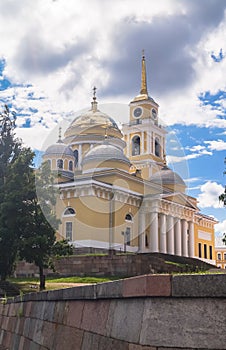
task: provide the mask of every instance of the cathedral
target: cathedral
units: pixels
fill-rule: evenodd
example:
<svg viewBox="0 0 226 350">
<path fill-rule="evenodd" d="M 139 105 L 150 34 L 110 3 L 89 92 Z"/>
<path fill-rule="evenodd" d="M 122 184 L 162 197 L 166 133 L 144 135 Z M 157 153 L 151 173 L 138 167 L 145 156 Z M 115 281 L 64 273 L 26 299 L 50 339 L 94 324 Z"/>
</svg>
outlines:
<svg viewBox="0 0 226 350">
<path fill-rule="evenodd" d="M 58 237 L 65 238 L 72 242 L 75 247 L 96 247 L 105 249 L 143 253 L 152 252 L 158 252 L 189 257 L 195 257 L 214 264 L 215 255 L 214 244 L 214 226 L 216 222 L 213 218 L 202 214 L 199 210 L 197 200 L 186 194 L 186 185 L 182 178 L 167 166 L 166 159 L 166 129 L 160 124 L 158 103 L 148 94 L 145 58 L 143 54 L 141 69 L 141 86 L 140 93 L 130 102 L 128 123 L 123 124 L 121 129 L 113 118 L 99 110 L 97 100 L 95 87 L 90 110 L 76 117 L 65 131 L 63 141 L 60 135 L 58 142 L 47 148 L 42 159 L 49 162 L 52 171 L 57 174 L 57 186 L 59 190 L 56 207 L 56 213 L 61 222 L 58 232 Z"/>
</svg>

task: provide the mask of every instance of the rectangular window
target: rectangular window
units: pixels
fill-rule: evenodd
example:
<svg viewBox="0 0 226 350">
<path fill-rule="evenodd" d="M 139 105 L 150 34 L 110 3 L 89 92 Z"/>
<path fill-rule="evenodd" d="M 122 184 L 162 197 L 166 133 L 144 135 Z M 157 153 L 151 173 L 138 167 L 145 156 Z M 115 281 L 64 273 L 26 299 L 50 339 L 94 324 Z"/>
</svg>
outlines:
<svg viewBox="0 0 226 350">
<path fill-rule="evenodd" d="M 200 243 L 198 243 L 198 252 L 199 250 L 198 255 L 199 253 L 199 258 L 203 257 L 202 256 L 202 244 Z"/>
<path fill-rule="evenodd" d="M 221 253 L 217 253 L 217 260 L 221 260 Z"/>
<path fill-rule="evenodd" d="M 224 260 L 226 260 L 226 253 L 224 253 Z"/>
<path fill-rule="evenodd" d="M 66 239 L 69 239 L 67 240 L 72 241 L 72 222 L 66 222 Z"/>
<path fill-rule="evenodd" d="M 204 258 L 207 259 L 207 246 L 208 245 L 204 244 Z"/>
<path fill-rule="evenodd" d="M 130 246 L 131 235 L 131 231 L 130 227 L 127 227 L 126 230 L 126 235 L 125 240 L 126 244 Z"/>
<path fill-rule="evenodd" d="M 212 259 L 212 246 L 209 246 L 209 258 Z"/>
</svg>

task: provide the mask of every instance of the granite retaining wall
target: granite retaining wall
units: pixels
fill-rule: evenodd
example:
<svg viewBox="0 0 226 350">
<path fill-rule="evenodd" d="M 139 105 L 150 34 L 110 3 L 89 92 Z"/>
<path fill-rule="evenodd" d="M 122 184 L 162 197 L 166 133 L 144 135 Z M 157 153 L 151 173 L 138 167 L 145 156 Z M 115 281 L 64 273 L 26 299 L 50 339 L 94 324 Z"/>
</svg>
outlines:
<svg viewBox="0 0 226 350">
<path fill-rule="evenodd" d="M 177 350 L 212 349 L 219 350 L 226 349 L 226 275 L 146 275 L 105 283 L 77 287 L 60 290 L 28 294 L 0 304 L 0 350 L 90 350 Z"/>
<path fill-rule="evenodd" d="M 207 264 L 198 259 L 193 259 L 185 257 L 156 253 L 147 253 L 145 254 L 134 254 L 94 256 L 76 256 L 62 257 L 54 260 L 55 271 L 60 275 L 93 276 L 107 276 L 128 277 L 146 274 L 153 272 L 158 273 L 165 273 L 194 271 L 197 269 L 207 269 L 214 268 L 214 265 Z M 35 265 L 23 262 L 18 262 L 15 274 L 18 276 L 32 276 L 38 274 L 38 269 Z M 47 270 L 44 272 L 48 275 L 53 274 L 53 270 Z M 165 263 L 166 260 L 169 263 Z"/>
</svg>

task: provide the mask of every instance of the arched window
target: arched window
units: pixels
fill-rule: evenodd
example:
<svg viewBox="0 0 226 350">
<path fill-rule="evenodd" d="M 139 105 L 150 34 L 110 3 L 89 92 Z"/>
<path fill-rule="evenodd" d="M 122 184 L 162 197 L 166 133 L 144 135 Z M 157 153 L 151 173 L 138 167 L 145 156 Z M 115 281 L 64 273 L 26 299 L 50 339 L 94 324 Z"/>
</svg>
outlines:
<svg viewBox="0 0 226 350">
<path fill-rule="evenodd" d="M 63 214 L 65 216 L 72 216 L 73 215 L 74 216 L 76 214 L 74 209 L 71 207 L 67 207 L 69 208 L 66 208 Z"/>
<path fill-rule="evenodd" d="M 71 161 L 69 161 L 69 170 L 72 171 L 73 171 L 73 162 Z"/>
<path fill-rule="evenodd" d="M 78 150 L 76 150 L 74 151 L 75 163 L 75 167 L 77 167 L 78 163 L 78 159 L 79 161 L 78 157 L 79 159 L 78 154 Z"/>
<path fill-rule="evenodd" d="M 132 215 L 130 214 L 126 214 L 125 219 L 125 221 L 129 221 L 132 222 Z"/>
<path fill-rule="evenodd" d="M 132 155 L 135 156 L 140 154 L 140 137 L 138 136 L 134 136 L 132 139 Z"/>
<path fill-rule="evenodd" d="M 158 157 L 160 157 L 161 152 L 161 148 L 159 138 L 156 137 L 155 140 L 155 155 Z"/>
<path fill-rule="evenodd" d="M 58 159 L 57 162 L 57 168 L 59 169 L 63 169 L 63 160 L 62 159 Z"/>
</svg>

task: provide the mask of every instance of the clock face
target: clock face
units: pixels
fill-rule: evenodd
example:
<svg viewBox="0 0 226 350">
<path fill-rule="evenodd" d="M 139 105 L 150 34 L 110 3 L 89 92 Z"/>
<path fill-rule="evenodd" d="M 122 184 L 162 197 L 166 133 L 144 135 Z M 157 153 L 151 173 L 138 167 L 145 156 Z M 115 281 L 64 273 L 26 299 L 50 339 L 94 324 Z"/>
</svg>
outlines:
<svg viewBox="0 0 226 350">
<path fill-rule="evenodd" d="M 134 109 L 133 114 L 134 117 L 137 118 L 141 117 L 143 111 L 141 107 L 138 107 Z"/>
<path fill-rule="evenodd" d="M 157 113 L 155 109 L 152 109 L 152 115 L 153 119 L 156 119 L 157 117 Z"/>
</svg>

